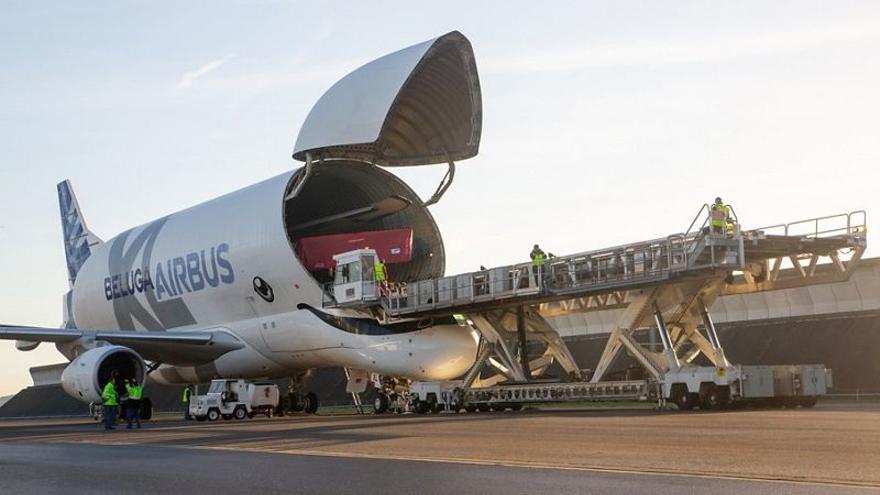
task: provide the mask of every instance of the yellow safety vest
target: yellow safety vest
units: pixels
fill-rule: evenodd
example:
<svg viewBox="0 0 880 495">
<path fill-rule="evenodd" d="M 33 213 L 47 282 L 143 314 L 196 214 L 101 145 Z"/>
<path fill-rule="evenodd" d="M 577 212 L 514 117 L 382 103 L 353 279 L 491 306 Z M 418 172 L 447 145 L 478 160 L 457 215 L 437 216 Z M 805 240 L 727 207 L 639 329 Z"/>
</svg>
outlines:
<svg viewBox="0 0 880 495">
<path fill-rule="evenodd" d="M 186 403 L 190 401 L 190 397 L 191 391 L 189 388 L 185 388 L 183 392 L 182 398 L 182 402 Z"/>
<path fill-rule="evenodd" d="M 532 264 L 535 266 L 539 266 L 543 265 L 545 260 L 545 256 L 543 252 L 538 252 L 533 255 L 532 260 Z"/>
<path fill-rule="evenodd" d="M 112 381 L 106 384 L 102 391 L 102 397 L 103 405 L 108 406 L 118 406 L 117 397 L 117 393 L 114 385 Z"/>
<path fill-rule="evenodd" d="M 127 385 L 126 387 L 128 394 L 129 398 L 133 400 L 140 400 L 142 397 L 142 386 L 138 385 Z"/>
<path fill-rule="evenodd" d="M 710 211 L 711 225 L 714 227 L 725 227 L 728 220 L 730 216 L 729 206 L 722 204 L 713 204 Z"/>
<path fill-rule="evenodd" d="M 385 271 L 385 266 L 380 260 L 374 264 L 374 275 L 375 281 L 379 282 L 383 282 L 386 280 Z"/>
</svg>

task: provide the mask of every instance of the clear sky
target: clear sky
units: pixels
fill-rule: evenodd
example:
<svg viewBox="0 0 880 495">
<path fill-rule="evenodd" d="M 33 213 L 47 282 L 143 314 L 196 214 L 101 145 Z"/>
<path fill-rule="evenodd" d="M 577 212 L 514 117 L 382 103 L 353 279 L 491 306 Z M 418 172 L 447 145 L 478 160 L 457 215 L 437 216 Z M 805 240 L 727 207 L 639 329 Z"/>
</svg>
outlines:
<svg viewBox="0 0 880 495">
<path fill-rule="evenodd" d="M 454 185 L 433 211 L 445 238 L 450 273 L 523 260 L 536 241 L 556 255 L 666 235 L 686 228 L 698 206 L 720 194 L 735 207 L 743 223 L 751 227 L 857 209 L 880 214 L 880 1 L 628 2 L 443 1 L 414 6 L 414 2 L 73 2 L 1 0 L 0 13 L 0 322 L 57 327 L 61 319 L 61 298 L 67 287 L 54 184 L 70 177 L 91 229 L 107 240 L 122 230 L 296 167 L 290 156 L 300 124 L 319 95 L 345 73 L 378 56 L 457 28 L 472 40 L 482 83 L 484 112 L 481 153 L 459 166 Z M 29 353 L 15 352 L 12 342 L 0 342 L 0 396 L 30 384 L 27 367 L 63 360 L 50 344 Z M 445 171 L 443 165 L 400 171 L 421 195 L 429 195 Z"/>
</svg>

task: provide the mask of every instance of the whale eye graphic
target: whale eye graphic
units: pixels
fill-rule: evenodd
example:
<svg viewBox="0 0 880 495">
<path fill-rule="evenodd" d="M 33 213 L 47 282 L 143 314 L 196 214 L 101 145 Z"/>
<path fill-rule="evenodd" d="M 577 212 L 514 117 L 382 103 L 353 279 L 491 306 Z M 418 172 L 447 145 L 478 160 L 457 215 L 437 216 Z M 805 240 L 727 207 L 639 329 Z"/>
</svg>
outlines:
<svg viewBox="0 0 880 495">
<path fill-rule="evenodd" d="M 267 302 L 273 302 L 275 298 L 273 289 L 265 280 L 258 276 L 253 278 L 253 286 L 256 293 Z"/>
</svg>

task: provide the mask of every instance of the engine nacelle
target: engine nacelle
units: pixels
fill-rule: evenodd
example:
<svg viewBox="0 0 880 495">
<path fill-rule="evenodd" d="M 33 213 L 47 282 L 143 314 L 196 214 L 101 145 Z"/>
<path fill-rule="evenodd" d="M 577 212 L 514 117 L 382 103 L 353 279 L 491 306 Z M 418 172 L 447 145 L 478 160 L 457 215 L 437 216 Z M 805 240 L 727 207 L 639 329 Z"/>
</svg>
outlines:
<svg viewBox="0 0 880 495">
<path fill-rule="evenodd" d="M 113 370 L 117 370 L 123 379 L 134 378 L 143 386 L 146 374 L 146 366 L 141 356 L 133 350 L 124 346 L 109 345 L 95 348 L 87 351 L 75 358 L 62 373 L 61 382 L 65 392 L 77 399 L 86 403 L 94 402 L 101 403 L 101 392 L 108 381 Z"/>
</svg>

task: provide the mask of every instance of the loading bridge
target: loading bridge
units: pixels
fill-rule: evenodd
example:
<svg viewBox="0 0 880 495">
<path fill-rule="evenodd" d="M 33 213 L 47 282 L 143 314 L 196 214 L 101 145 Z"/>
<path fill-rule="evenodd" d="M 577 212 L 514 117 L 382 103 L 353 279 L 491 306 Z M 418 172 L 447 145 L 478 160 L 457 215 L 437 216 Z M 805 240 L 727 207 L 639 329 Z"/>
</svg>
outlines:
<svg viewBox="0 0 880 495">
<path fill-rule="evenodd" d="M 524 263 L 405 284 L 380 285 L 370 280 L 357 281 L 357 291 L 331 287 L 326 296 L 325 307 L 354 307 L 370 311 L 383 322 L 458 314 L 482 336 L 476 364 L 462 380 L 444 384 L 416 383 L 413 390 L 423 399 L 430 395 L 442 403 L 498 404 L 552 400 L 670 399 L 687 408 L 694 403 L 726 403 L 735 398 L 778 396 L 781 392 L 754 388 L 757 381 L 793 383 L 784 393 L 793 396 L 821 395 L 826 385 L 823 365 L 746 369 L 728 362 L 707 308 L 722 294 L 754 292 L 845 280 L 857 265 L 866 247 L 866 216 L 864 210 L 744 231 L 735 223 L 728 232 L 716 233 L 707 228 L 709 205 L 705 205 L 686 232 L 661 238 L 548 259 L 542 266 Z M 612 307 L 624 308 L 599 360 L 591 370 L 580 369 L 560 336 L 547 321 L 549 317 Z M 642 382 L 606 382 L 605 375 L 621 351 L 629 353 L 646 369 L 649 379 Z M 644 327 L 656 329 L 664 350 L 655 351 L 638 342 L 633 334 Z M 568 373 L 567 383 L 537 380 L 554 361 Z M 712 367 L 696 366 L 693 361 L 702 354 L 712 363 Z M 814 389 L 804 383 L 806 375 L 822 385 Z M 348 299 L 333 299 L 333 294 L 356 295 Z"/>
<path fill-rule="evenodd" d="M 745 231 L 737 223 L 731 233 L 717 234 L 706 231 L 706 221 L 697 231 L 548 259 L 542 267 L 529 262 L 433 279 L 382 286 L 371 280 L 359 281 L 361 297 L 351 300 L 336 300 L 331 285 L 325 293 L 324 307 L 371 307 L 380 310 L 383 321 L 453 314 L 465 314 L 503 308 L 597 297 L 603 305 L 620 300 L 620 292 L 669 283 L 676 280 L 712 278 L 720 274 L 736 276 L 728 285 L 747 285 L 752 291 L 782 288 L 794 285 L 791 281 L 779 280 L 780 269 L 786 261 L 797 268 L 804 282 L 821 283 L 813 280 L 820 259 L 827 256 L 835 270 L 831 277 L 843 275 L 858 262 L 866 246 L 865 211 L 859 211 Z M 846 262 L 841 260 L 841 251 L 851 250 L 852 254 Z M 735 287 L 724 292 L 743 292 Z M 813 227 L 803 233 L 803 226 Z"/>
</svg>

